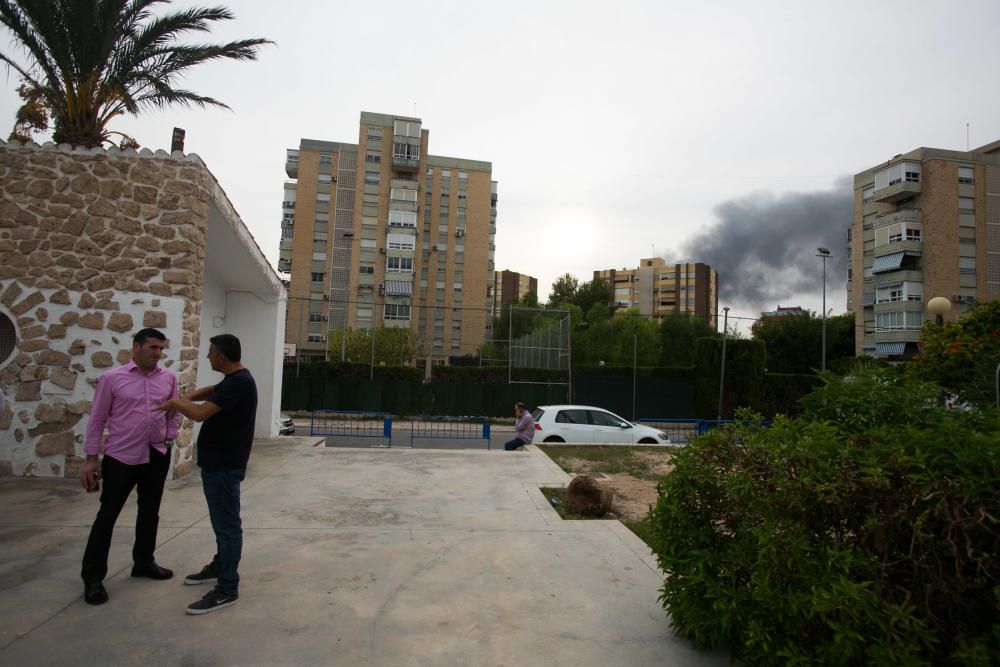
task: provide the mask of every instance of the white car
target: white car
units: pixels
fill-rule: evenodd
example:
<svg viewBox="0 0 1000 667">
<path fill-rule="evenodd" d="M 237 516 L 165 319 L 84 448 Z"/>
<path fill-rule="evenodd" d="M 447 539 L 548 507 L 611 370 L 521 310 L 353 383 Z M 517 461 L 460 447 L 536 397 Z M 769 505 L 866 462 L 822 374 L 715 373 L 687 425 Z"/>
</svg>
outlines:
<svg viewBox="0 0 1000 667">
<path fill-rule="evenodd" d="M 532 413 L 536 425 L 534 442 L 556 442 L 596 444 L 626 443 L 633 444 L 670 444 L 670 438 L 660 430 L 643 425 L 630 422 L 613 413 L 597 407 L 580 405 L 538 406 Z"/>
</svg>

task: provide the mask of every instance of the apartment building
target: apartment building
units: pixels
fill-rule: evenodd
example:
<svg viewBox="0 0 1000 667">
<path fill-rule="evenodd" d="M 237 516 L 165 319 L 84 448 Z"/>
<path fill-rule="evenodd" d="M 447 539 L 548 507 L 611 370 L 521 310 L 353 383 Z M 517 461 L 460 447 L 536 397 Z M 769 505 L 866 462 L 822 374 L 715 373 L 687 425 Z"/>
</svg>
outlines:
<svg viewBox="0 0 1000 667">
<path fill-rule="evenodd" d="M 432 155 L 428 153 L 429 133 L 419 118 L 362 112 L 357 144 L 302 139 L 298 149 L 287 150 L 284 194 L 279 270 L 291 274 L 285 342 L 293 344 L 300 358 L 329 358 L 327 340 L 330 329 L 406 327 L 415 332 L 420 358 L 444 364 L 449 356 L 473 354 L 485 340 L 494 307 L 489 293 L 493 285 L 497 191 L 490 162 Z"/>
<path fill-rule="evenodd" d="M 971 151 L 965 152 L 921 147 L 862 172 L 854 176 L 855 208 L 853 224 L 848 230 L 848 257 L 847 304 L 864 336 L 856 336 L 856 354 L 901 359 L 908 358 L 919 352 L 920 330 L 924 322 L 935 317 L 926 310 L 929 299 L 945 296 L 952 305 L 944 320 L 956 321 L 976 303 L 1000 297 L 1000 140 Z"/>
<path fill-rule="evenodd" d="M 492 294 L 494 307 L 493 316 L 498 318 L 502 309 L 502 304 L 524 298 L 530 292 L 538 293 L 537 278 L 506 269 L 502 271 L 494 271 L 493 278 Z"/>
<path fill-rule="evenodd" d="M 612 306 L 616 313 L 626 311 L 631 308 L 637 308 L 641 314 L 658 318 L 675 312 L 686 313 L 705 319 L 715 328 L 718 308 L 718 274 L 714 268 L 704 263 L 685 263 L 667 264 L 663 258 L 646 258 L 640 260 L 640 267 L 632 269 L 610 269 L 595 271 L 593 277 L 606 279 L 612 286 Z"/>
</svg>

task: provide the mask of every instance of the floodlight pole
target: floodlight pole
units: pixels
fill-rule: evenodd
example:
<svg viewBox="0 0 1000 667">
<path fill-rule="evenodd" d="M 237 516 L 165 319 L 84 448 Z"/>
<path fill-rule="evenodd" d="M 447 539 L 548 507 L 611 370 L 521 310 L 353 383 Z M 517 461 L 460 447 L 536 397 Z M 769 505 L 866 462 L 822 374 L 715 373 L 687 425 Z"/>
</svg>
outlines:
<svg viewBox="0 0 1000 667">
<path fill-rule="evenodd" d="M 726 358 L 726 346 L 728 335 L 728 315 L 729 307 L 724 307 L 724 335 L 722 349 L 722 357 L 720 367 L 720 384 L 718 404 L 717 421 L 716 426 L 721 425 L 721 416 L 723 399 L 724 381 Z"/>
<path fill-rule="evenodd" d="M 826 367 L 826 358 L 827 354 L 826 347 L 826 261 L 831 257 L 829 249 L 821 247 L 817 249 L 817 257 L 822 257 L 823 271 L 822 310 L 822 330 L 821 371 L 825 373 Z"/>
</svg>

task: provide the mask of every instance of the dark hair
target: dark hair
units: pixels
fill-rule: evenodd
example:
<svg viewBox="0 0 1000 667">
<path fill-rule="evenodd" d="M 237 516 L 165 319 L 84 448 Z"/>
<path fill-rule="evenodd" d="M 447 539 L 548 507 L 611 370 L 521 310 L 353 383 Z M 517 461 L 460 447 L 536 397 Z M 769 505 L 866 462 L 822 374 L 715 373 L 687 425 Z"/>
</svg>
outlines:
<svg viewBox="0 0 1000 667">
<path fill-rule="evenodd" d="M 521 408 L 519 409 L 525 410 L 527 409 L 526 405 L 522 402 L 518 401 L 515 405 L 516 408 Z"/>
<path fill-rule="evenodd" d="M 241 345 L 239 339 L 235 336 L 231 334 L 222 334 L 210 338 L 210 343 L 215 346 L 217 352 L 221 354 L 230 361 L 235 363 L 241 361 Z"/>
<path fill-rule="evenodd" d="M 141 345 L 145 343 L 148 339 L 153 338 L 165 342 L 167 339 L 165 335 L 159 330 L 152 328 L 144 328 L 136 333 L 133 338 L 133 343 Z"/>
</svg>

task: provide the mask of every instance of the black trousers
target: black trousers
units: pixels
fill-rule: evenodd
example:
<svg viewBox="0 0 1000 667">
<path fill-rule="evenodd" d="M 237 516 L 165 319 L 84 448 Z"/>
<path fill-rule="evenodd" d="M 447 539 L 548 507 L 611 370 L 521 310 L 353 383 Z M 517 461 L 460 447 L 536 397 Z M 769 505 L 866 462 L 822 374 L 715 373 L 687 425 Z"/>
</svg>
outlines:
<svg viewBox="0 0 1000 667">
<path fill-rule="evenodd" d="M 145 464 L 127 465 L 105 454 L 102 464 L 100 508 L 91 530 L 83 559 L 81 575 L 85 583 L 102 582 L 107 573 L 107 564 L 115 523 L 132 489 L 137 488 L 138 504 L 133 551 L 133 564 L 143 568 L 154 562 L 154 553 L 159 517 L 158 513 L 170 460 L 169 453 L 163 454 L 150 446 L 150 462 Z"/>
</svg>

